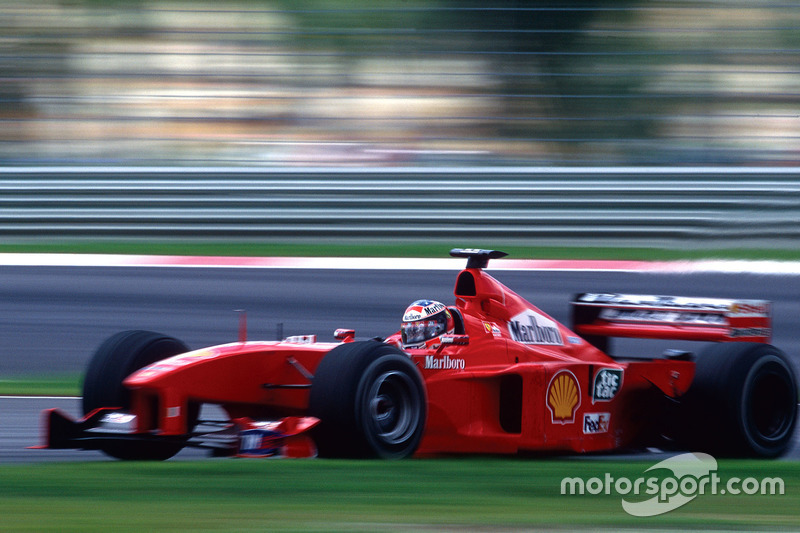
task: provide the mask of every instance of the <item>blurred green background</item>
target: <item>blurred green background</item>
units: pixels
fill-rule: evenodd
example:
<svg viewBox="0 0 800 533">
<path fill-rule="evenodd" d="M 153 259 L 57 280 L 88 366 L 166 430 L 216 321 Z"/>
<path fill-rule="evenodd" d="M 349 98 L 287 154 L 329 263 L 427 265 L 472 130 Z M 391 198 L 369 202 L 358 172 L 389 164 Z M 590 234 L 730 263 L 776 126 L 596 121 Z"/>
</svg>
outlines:
<svg viewBox="0 0 800 533">
<path fill-rule="evenodd" d="M 158 1 L 0 0 L 0 164 L 353 165 L 797 165 L 800 134 L 800 9 L 794 2 L 644 1 L 475 2 L 409 1 Z"/>
</svg>

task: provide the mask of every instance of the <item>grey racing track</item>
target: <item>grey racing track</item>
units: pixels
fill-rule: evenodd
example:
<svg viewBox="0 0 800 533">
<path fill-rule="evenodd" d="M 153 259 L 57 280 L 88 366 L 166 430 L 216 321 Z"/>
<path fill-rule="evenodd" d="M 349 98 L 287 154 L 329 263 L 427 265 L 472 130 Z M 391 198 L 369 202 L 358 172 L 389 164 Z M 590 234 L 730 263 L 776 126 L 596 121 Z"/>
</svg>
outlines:
<svg viewBox="0 0 800 533">
<path fill-rule="evenodd" d="M 430 298 L 451 304 L 456 271 L 335 270 L 213 268 L 75 267 L 0 267 L 0 377 L 60 372 L 81 372 L 95 348 L 107 337 L 123 329 L 152 329 L 179 338 L 194 348 L 237 340 L 239 308 L 247 311 L 249 339 L 273 340 L 280 336 L 314 334 L 321 340 L 330 341 L 335 328 L 355 328 L 357 338 L 384 336 L 397 331 L 404 308 L 416 298 Z M 496 271 L 491 274 L 559 321 L 569 324 L 569 302 L 573 294 L 586 291 L 765 299 L 773 301 L 774 329 L 773 343 L 789 354 L 797 371 L 800 364 L 800 276 L 741 274 L 672 274 L 609 272 Z M 0 398 L 0 463 L 100 459 L 100 453 L 25 449 L 38 443 L 39 411 L 47 407 L 60 407 L 77 415 L 78 401 L 66 399 Z M 614 350 L 618 355 L 650 357 L 659 355 L 665 348 L 699 349 L 694 343 L 631 340 L 617 343 Z M 800 458 L 797 434 L 789 458 Z M 199 453 L 192 450 L 180 453 L 178 458 L 197 458 Z"/>
</svg>

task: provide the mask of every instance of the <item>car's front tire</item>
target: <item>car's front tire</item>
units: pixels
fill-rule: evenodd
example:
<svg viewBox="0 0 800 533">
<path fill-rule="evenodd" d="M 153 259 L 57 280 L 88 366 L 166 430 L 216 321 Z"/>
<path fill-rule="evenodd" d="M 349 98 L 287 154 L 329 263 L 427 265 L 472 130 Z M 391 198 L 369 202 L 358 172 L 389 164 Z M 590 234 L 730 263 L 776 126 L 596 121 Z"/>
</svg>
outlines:
<svg viewBox="0 0 800 533">
<path fill-rule="evenodd" d="M 396 459 L 411 456 L 418 447 L 425 427 L 427 403 L 423 379 L 413 362 L 405 353 L 395 347 L 375 341 L 345 343 L 330 351 L 319 364 L 314 375 L 309 402 L 309 413 L 322 421 L 313 433 L 321 457 L 373 457 Z"/>
<path fill-rule="evenodd" d="M 126 410 L 130 408 L 131 399 L 130 392 L 123 384 L 124 379 L 137 370 L 168 357 L 189 351 L 188 347 L 179 340 L 157 333 L 147 331 L 133 330 L 118 333 L 109 338 L 100 345 L 89 362 L 83 384 L 83 413 L 87 414 L 99 407 L 114 407 Z M 165 460 L 177 454 L 184 446 L 181 442 L 147 442 L 119 439 L 108 439 L 101 444 L 101 450 L 113 457 L 126 460 Z"/>
</svg>

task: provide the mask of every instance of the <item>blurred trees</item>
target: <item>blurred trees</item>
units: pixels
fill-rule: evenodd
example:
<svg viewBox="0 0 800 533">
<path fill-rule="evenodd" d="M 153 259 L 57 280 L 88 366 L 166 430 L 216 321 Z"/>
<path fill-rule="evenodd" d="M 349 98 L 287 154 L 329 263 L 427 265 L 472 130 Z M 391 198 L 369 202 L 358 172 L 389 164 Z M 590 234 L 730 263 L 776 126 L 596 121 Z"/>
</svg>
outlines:
<svg viewBox="0 0 800 533">
<path fill-rule="evenodd" d="M 599 0 L 460 2 L 409 0 L 403 2 L 251 0 L 221 3 L 189 1 L 41 0 L 32 5 L 16 0 L 0 0 L 0 124 L 0 159 L 10 163 L 67 162 L 273 164 L 479 164 L 796 164 L 800 90 L 800 9 L 787 3 L 730 1 L 644 2 Z"/>
</svg>

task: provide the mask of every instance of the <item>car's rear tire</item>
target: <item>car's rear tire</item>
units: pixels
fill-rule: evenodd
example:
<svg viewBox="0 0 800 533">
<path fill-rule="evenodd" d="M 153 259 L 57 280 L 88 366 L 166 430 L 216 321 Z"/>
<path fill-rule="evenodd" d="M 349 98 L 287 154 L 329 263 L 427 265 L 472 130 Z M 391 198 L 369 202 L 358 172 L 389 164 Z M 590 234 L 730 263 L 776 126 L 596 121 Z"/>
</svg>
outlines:
<svg viewBox="0 0 800 533">
<path fill-rule="evenodd" d="M 700 451 L 732 456 L 776 457 L 782 455 L 791 443 L 796 420 L 798 395 L 796 378 L 789 362 L 782 351 L 771 345 L 756 343 L 720 343 L 711 346 L 698 355 L 695 377 L 689 390 L 681 401 L 680 418 L 682 443 Z"/>
<path fill-rule="evenodd" d="M 427 407 L 425 388 L 421 374 L 408 356 L 398 348 L 375 341 L 345 343 L 330 351 L 319 364 L 314 375 L 309 402 L 309 413 L 322 421 L 313 433 L 321 457 L 343 457 L 400 459 L 412 455 L 419 445 L 425 426 Z"/>
<path fill-rule="evenodd" d="M 185 344 L 173 338 L 157 333 L 146 331 L 133 330 L 118 333 L 109 338 L 101 344 L 94 354 L 88 365 L 83 384 L 83 413 L 87 414 L 99 407 L 114 407 L 126 410 L 130 408 L 131 399 L 130 392 L 123 384 L 123 380 L 135 371 L 165 358 L 189 351 Z M 159 441 L 147 442 L 118 439 L 110 439 L 101 444 L 102 451 L 115 458 L 127 460 L 166 460 L 180 451 L 185 446 L 180 442 L 163 442 Z"/>
</svg>

